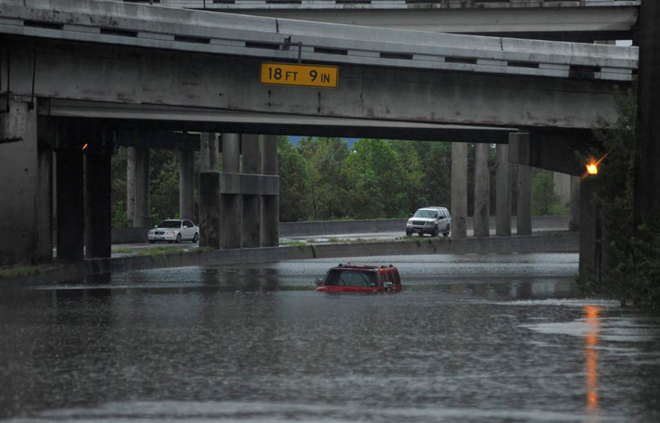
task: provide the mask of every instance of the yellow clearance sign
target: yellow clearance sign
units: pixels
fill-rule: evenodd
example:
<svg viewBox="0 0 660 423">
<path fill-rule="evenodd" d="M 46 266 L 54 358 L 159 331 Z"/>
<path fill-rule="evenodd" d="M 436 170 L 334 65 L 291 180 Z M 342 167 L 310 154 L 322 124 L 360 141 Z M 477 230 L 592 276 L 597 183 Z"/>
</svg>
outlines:
<svg viewBox="0 0 660 423">
<path fill-rule="evenodd" d="M 270 63 L 261 63 L 260 81 L 264 84 L 317 87 L 326 88 L 338 88 L 339 68 L 336 66 L 328 66 L 293 64 Z"/>
</svg>

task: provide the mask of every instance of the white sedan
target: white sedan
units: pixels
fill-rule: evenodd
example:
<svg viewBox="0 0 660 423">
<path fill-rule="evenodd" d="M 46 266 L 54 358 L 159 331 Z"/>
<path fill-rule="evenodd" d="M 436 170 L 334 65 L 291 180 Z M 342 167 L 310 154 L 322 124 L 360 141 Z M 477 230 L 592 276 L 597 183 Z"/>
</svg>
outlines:
<svg viewBox="0 0 660 423">
<path fill-rule="evenodd" d="M 199 239 L 199 228 L 190 221 L 188 220 L 173 220 L 165 220 L 161 222 L 153 229 L 148 232 L 148 239 L 149 243 L 154 243 L 158 241 L 166 241 L 170 243 L 174 242 L 178 243 L 185 240 L 189 240 L 196 244 Z"/>
</svg>

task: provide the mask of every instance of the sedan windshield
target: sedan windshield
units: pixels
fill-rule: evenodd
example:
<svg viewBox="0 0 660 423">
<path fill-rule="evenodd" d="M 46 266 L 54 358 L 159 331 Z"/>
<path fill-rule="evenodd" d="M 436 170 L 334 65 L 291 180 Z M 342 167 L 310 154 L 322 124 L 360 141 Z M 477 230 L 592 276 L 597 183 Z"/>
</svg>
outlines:
<svg viewBox="0 0 660 423">
<path fill-rule="evenodd" d="M 413 217 L 428 218 L 437 218 L 438 214 L 438 212 L 434 210 L 417 210 Z"/>
<path fill-rule="evenodd" d="M 158 226 L 158 227 L 163 228 L 180 228 L 181 226 L 181 222 L 179 221 L 162 221 Z"/>
</svg>

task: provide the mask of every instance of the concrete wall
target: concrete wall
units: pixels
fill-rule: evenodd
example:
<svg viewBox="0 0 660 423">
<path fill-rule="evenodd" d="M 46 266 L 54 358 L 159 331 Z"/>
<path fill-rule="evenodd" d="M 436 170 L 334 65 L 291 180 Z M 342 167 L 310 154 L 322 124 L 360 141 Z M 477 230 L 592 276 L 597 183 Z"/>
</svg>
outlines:
<svg viewBox="0 0 660 423">
<path fill-rule="evenodd" d="M 279 223 L 280 237 L 299 237 L 344 234 L 390 232 L 399 232 L 404 233 L 407 219 L 376 219 L 372 220 L 326 221 Z M 112 228 L 112 244 L 118 244 L 138 243 L 147 242 L 147 233 L 150 228 Z M 533 229 L 562 230 L 567 230 L 569 217 L 541 216 L 532 218 Z M 490 219 L 490 227 L 495 227 L 495 218 L 493 215 Z M 471 216 L 467 221 L 468 228 L 473 229 Z M 515 215 L 512 219 L 512 227 L 516 227 L 516 218 Z"/>
<path fill-rule="evenodd" d="M 22 141 L 0 144 L 0 266 L 21 263 L 36 261 L 38 252 L 38 195 L 39 173 L 36 114 L 35 110 L 27 112 L 27 105 L 23 105 L 22 109 L 15 113 L 27 114 L 27 127 L 22 130 Z"/>
<path fill-rule="evenodd" d="M 242 263 L 264 263 L 291 260 L 322 258 L 347 258 L 371 256 L 390 256 L 428 254 L 470 254 L 552 252 L 565 253 L 576 253 L 578 249 L 578 233 L 567 233 L 517 237 L 469 238 L 457 240 L 431 238 L 408 241 L 400 240 L 380 243 L 342 244 L 331 244 L 301 247 L 275 247 L 194 252 L 156 256 L 142 256 L 106 259 L 95 259 L 66 266 L 44 269 L 41 274 L 13 279 L 3 280 L 3 282 L 18 282 L 24 285 L 28 283 L 47 283 L 82 278 L 91 274 L 110 273 L 151 269 L 196 266 L 209 266 Z"/>
</svg>

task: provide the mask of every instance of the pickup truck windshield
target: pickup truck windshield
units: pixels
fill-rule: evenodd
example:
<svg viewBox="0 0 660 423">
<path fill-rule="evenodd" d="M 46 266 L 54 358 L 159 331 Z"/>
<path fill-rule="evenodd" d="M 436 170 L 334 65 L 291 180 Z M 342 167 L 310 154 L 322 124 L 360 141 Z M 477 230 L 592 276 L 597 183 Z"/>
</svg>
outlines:
<svg viewBox="0 0 660 423">
<path fill-rule="evenodd" d="M 337 286 L 349 286 L 369 288 L 378 287 L 376 273 L 369 271 L 339 270 L 333 269 L 329 274 L 324 285 Z"/>
</svg>

